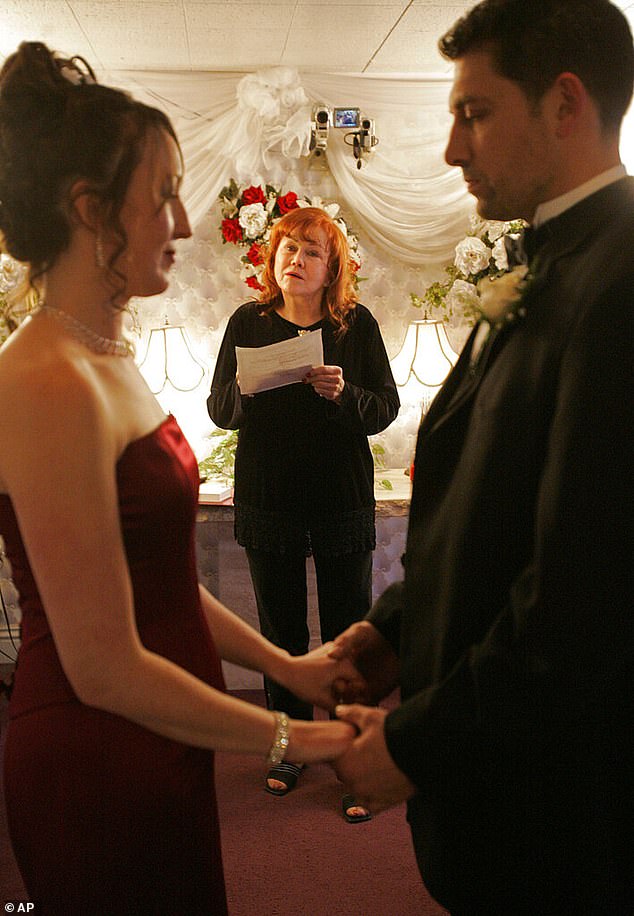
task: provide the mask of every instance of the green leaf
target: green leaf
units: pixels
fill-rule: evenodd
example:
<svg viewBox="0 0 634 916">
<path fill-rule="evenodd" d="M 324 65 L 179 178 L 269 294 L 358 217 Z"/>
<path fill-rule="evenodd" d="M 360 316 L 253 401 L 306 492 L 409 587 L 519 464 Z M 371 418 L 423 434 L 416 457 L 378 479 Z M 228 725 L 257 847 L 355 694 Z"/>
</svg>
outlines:
<svg viewBox="0 0 634 916">
<path fill-rule="evenodd" d="M 238 434 L 237 429 L 228 433 L 224 430 L 216 430 L 211 434 L 210 438 L 221 436 L 222 440 L 211 452 L 209 456 L 198 463 L 200 477 L 210 477 L 215 476 L 224 477 L 230 480 L 234 479 L 235 450 L 237 445 Z"/>
<path fill-rule="evenodd" d="M 385 467 L 385 449 L 380 443 L 376 442 L 371 444 L 371 451 L 373 458 L 375 468 L 384 469 Z"/>
</svg>

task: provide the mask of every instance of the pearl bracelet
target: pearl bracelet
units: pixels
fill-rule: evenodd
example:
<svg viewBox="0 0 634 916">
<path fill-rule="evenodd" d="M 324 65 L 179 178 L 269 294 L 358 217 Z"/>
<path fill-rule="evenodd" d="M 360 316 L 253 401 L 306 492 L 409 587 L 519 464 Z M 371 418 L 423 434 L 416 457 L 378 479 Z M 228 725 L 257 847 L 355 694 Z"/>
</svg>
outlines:
<svg viewBox="0 0 634 916">
<path fill-rule="evenodd" d="M 268 766 L 275 766 L 282 762 L 285 756 L 289 742 L 289 719 L 287 714 L 283 712 L 275 711 L 273 713 L 276 725 L 274 738 L 267 759 Z"/>
</svg>

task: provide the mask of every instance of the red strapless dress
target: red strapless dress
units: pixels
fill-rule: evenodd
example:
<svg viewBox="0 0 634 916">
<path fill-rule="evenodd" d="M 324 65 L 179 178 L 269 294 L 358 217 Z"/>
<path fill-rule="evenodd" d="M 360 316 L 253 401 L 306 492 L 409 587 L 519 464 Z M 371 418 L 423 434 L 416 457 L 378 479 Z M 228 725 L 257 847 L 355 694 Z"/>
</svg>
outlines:
<svg viewBox="0 0 634 916">
<path fill-rule="evenodd" d="M 9 498 L 0 495 L 0 527 L 22 602 L 22 639 L 9 711 L 4 770 L 9 828 L 15 855 L 30 897 L 45 914 L 107 916 L 115 914 L 196 914 L 214 916 L 227 913 L 213 772 L 213 754 L 159 736 L 120 717 L 81 704 L 62 670 Z M 198 593 L 195 548 L 198 471 L 195 458 L 174 419 L 169 416 L 155 431 L 129 445 L 117 464 L 121 524 L 133 587 L 138 630 L 145 647 L 170 659 L 215 688 L 224 689 L 220 662 L 203 615 Z M 103 665 L 109 664 L 109 647 L 103 646 Z M 59 575 L 74 575 L 70 568 Z"/>
</svg>

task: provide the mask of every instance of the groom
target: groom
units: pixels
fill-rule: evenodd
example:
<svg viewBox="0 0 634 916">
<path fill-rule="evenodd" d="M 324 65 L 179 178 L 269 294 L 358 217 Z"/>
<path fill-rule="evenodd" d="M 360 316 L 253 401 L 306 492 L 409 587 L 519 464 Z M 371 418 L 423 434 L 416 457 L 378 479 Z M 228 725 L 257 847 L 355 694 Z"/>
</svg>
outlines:
<svg viewBox="0 0 634 916">
<path fill-rule="evenodd" d="M 472 352 L 476 329 L 419 430 L 403 582 L 390 586 L 366 617 L 339 637 L 334 651 L 352 657 L 370 684 L 372 703 L 400 684 L 403 704 L 391 712 L 357 705 L 339 707 L 339 715 L 359 727 L 359 737 L 338 763 L 338 772 L 362 803 L 377 811 L 406 800 L 420 870 L 431 894 L 453 913 L 487 916 L 631 916 L 634 912 L 634 755 L 634 603 L 632 595 L 632 386 L 634 291 L 634 185 L 619 160 L 619 129 L 632 94 L 634 55 L 628 22 L 608 0 L 483 0 L 442 38 L 441 52 L 456 65 L 450 104 L 453 120 L 445 159 L 462 170 L 481 217 L 502 220 L 522 217 L 530 222 L 529 276 L 520 306 L 509 301 L 510 319 L 492 331 L 476 360 Z"/>
</svg>

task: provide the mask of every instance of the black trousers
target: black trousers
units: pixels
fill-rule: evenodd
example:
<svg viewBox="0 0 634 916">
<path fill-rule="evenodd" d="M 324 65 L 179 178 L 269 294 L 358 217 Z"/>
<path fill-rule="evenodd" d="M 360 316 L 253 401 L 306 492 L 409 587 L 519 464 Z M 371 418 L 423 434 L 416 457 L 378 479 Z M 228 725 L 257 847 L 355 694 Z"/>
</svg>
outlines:
<svg viewBox="0 0 634 916">
<path fill-rule="evenodd" d="M 307 593 L 306 558 L 303 554 L 279 555 L 246 548 L 246 552 L 255 594 L 262 634 L 274 644 L 285 649 L 292 655 L 302 655 L 308 651 L 310 635 L 307 620 Z M 372 551 L 340 556 L 327 556 L 314 553 L 321 638 L 322 642 L 332 640 L 350 625 L 365 616 L 372 604 Z M 284 687 L 265 677 L 264 682 L 268 708 L 287 712 L 291 717 L 309 720 L 314 716 L 312 706 L 298 698 Z"/>
</svg>

